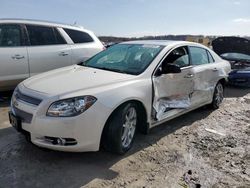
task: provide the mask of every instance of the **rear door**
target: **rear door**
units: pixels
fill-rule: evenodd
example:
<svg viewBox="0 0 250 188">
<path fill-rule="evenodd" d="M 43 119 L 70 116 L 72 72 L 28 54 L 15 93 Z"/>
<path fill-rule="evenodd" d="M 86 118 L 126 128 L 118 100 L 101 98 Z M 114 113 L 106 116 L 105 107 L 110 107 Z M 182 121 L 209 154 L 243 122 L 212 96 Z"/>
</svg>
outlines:
<svg viewBox="0 0 250 188">
<path fill-rule="evenodd" d="M 193 91 L 194 84 L 193 79 L 194 75 L 193 70 L 191 65 L 190 67 L 190 59 L 188 49 L 186 46 L 182 46 L 175 49 L 170 52 L 163 61 L 161 65 L 156 72 L 156 74 L 153 78 L 154 92 L 154 99 L 153 103 L 154 111 L 155 112 L 154 116 L 156 120 L 160 121 L 171 116 L 176 114 L 186 109 L 191 108 L 192 104 L 191 103 L 191 98 Z M 157 72 L 161 67 L 164 63 L 178 65 L 181 69 L 181 73 L 160 74 L 158 77 Z"/>
<path fill-rule="evenodd" d="M 82 62 L 86 61 L 86 60 L 103 50 L 104 48 L 100 41 L 94 36 L 94 34 L 91 35 L 86 32 L 78 30 L 63 28 L 63 30 L 69 37 L 72 41 L 71 47 L 72 51 L 72 62 L 76 64 Z"/>
<path fill-rule="evenodd" d="M 28 61 L 27 48 L 25 47 L 25 43 L 23 35 L 23 30 L 21 26 L 17 24 L 0 24 L 0 88 L 5 89 L 11 89 L 14 87 L 21 81 L 28 77 L 29 77 L 29 70 Z"/>
<path fill-rule="evenodd" d="M 213 93 L 213 90 L 215 86 L 215 83 L 218 78 L 218 70 L 216 67 L 215 63 L 213 63 L 213 58 L 209 52 L 204 48 L 194 46 L 190 46 L 189 48 L 191 60 L 191 63 L 193 67 L 194 73 L 194 90 L 192 98 L 193 105 L 197 105 L 208 102 L 210 100 Z"/>
<path fill-rule="evenodd" d="M 31 76 L 36 74 L 58 68 L 70 65 L 72 64 L 71 57 L 71 48 L 70 46 L 61 35 L 57 28 L 44 26 L 32 25 L 26 25 L 27 32 L 29 37 L 29 41 L 30 45 L 27 47 L 29 58 L 30 72 Z"/>
</svg>

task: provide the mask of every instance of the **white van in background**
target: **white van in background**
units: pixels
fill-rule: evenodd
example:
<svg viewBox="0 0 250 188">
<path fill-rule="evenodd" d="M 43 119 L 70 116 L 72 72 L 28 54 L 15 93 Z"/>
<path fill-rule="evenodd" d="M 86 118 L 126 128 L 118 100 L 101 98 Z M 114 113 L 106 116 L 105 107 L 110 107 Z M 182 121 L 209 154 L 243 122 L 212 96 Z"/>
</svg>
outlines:
<svg viewBox="0 0 250 188">
<path fill-rule="evenodd" d="M 42 21 L 18 19 L 0 19 L 0 91 L 11 90 L 20 82 L 25 79 L 36 74 L 58 68 L 79 63 L 86 60 L 104 49 L 103 45 L 97 37 L 91 31 L 75 26 L 61 24 Z"/>
</svg>

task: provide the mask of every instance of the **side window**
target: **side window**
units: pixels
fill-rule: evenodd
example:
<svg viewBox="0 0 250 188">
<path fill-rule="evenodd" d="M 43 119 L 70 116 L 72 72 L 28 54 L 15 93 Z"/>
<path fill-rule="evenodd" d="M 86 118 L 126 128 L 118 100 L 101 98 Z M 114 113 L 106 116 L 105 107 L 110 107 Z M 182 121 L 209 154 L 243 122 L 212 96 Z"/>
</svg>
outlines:
<svg viewBox="0 0 250 188">
<path fill-rule="evenodd" d="M 62 44 L 66 44 L 66 43 L 60 34 L 57 30 L 51 27 L 40 26 L 26 25 L 26 26 L 29 36 L 31 46 L 44 45 L 53 45 Z"/>
<path fill-rule="evenodd" d="M 57 44 L 67 44 L 67 42 L 65 40 L 56 28 L 54 28 L 54 33 L 56 38 Z"/>
<path fill-rule="evenodd" d="M 12 25 L 2 24 L 4 25 L 0 25 L 0 47 L 14 47 L 21 46 L 22 44 L 22 40 L 21 38 L 22 34 L 20 26 L 16 25 Z"/>
<path fill-rule="evenodd" d="M 85 43 L 92 42 L 94 41 L 90 35 L 84 32 L 70 29 L 65 29 L 64 27 L 64 31 L 67 33 L 74 43 Z"/>
<path fill-rule="evenodd" d="M 180 67 L 185 67 L 189 65 L 189 59 L 188 48 L 186 47 L 180 47 L 175 49 L 165 58 L 163 63 L 174 64 L 179 66 Z"/>
<path fill-rule="evenodd" d="M 211 63 L 215 62 L 215 61 L 210 52 L 208 51 L 207 50 L 208 60 L 209 58 L 209 63 Z"/>
<path fill-rule="evenodd" d="M 192 65 L 199 65 L 208 64 L 209 62 L 208 56 L 207 54 L 207 50 L 199 47 L 190 47 L 190 54 L 192 62 Z"/>
</svg>

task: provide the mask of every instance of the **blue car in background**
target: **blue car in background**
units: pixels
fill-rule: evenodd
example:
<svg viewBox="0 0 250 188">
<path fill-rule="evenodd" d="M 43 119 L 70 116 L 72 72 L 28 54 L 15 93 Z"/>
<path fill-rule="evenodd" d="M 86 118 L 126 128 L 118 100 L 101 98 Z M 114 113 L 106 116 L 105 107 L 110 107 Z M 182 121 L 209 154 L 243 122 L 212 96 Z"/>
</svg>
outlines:
<svg viewBox="0 0 250 188">
<path fill-rule="evenodd" d="M 230 62 L 232 70 L 233 71 L 229 73 L 229 83 L 230 85 L 246 87 L 250 87 L 250 55 L 243 54 L 237 53 L 227 53 L 219 55 L 222 57 L 222 58 L 227 60 Z"/>
<path fill-rule="evenodd" d="M 245 38 L 235 37 L 220 37 L 212 41 L 212 46 L 214 51 L 222 58 L 230 62 L 232 71 L 229 75 L 229 84 L 231 85 L 243 87 L 250 87 L 250 40 Z"/>
</svg>

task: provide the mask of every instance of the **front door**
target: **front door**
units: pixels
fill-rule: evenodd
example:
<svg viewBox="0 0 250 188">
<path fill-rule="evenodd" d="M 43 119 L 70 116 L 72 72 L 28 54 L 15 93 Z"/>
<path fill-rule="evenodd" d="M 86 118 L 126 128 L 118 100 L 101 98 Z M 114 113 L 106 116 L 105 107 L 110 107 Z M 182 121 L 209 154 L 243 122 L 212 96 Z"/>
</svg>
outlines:
<svg viewBox="0 0 250 188">
<path fill-rule="evenodd" d="M 29 56 L 30 72 L 31 76 L 36 74 L 54 69 L 64 67 L 72 64 L 71 57 L 71 48 L 69 44 L 67 44 L 63 37 L 60 34 L 56 28 L 50 27 L 41 26 L 33 25 L 26 25 L 27 31 L 29 37 L 30 45 L 31 46 L 27 47 Z"/>
<path fill-rule="evenodd" d="M 13 89 L 19 82 L 29 77 L 29 71 L 28 60 L 27 49 L 25 46 L 23 38 L 23 33 L 21 28 L 20 25 L 12 24 L 1 24 L 0 27 L 0 88 L 4 89 L 5 90 L 9 89 Z"/>
<path fill-rule="evenodd" d="M 153 78 L 154 92 L 153 111 L 153 115 L 156 121 L 160 121 L 182 111 L 186 109 L 191 108 L 191 99 L 194 88 L 194 83 L 193 79 L 194 75 L 192 67 L 190 65 L 190 61 L 188 49 L 185 45 L 184 47 L 179 47 L 171 51 L 166 57 L 163 61 L 161 65 L 158 69 L 160 70 L 164 64 L 173 64 L 178 66 L 182 69 L 180 73 L 175 73 L 163 74 L 157 75 L 159 71 L 157 70 Z"/>
</svg>

